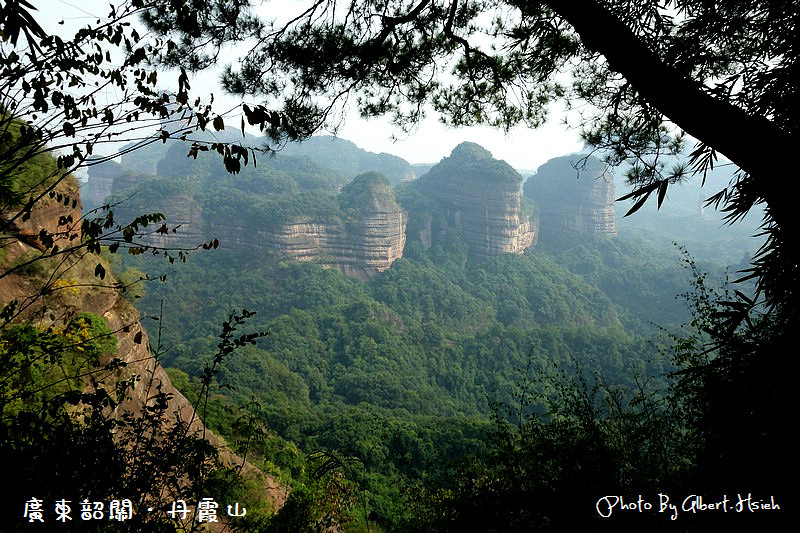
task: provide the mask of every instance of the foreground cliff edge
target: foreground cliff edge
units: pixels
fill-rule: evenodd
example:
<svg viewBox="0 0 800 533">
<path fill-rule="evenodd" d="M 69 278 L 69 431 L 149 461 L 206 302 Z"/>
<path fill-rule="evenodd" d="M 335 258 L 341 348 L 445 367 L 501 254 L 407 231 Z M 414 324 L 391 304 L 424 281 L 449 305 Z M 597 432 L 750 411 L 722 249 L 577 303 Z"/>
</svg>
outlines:
<svg viewBox="0 0 800 533">
<path fill-rule="evenodd" d="M 285 502 L 289 489 L 233 453 L 223 440 L 205 428 L 189 401 L 172 383 L 152 352 L 138 312 L 125 296 L 125 288 L 113 275 L 106 259 L 83 248 L 70 254 L 57 253 L 80 243 L 81 207 L 74 178 L 69 178 L 58 184 L 50 196 L 35 204 L 25 222 L 3 214 L 0 250 L 0 307 L 4 309 L 0 334 L 0 393 L 0 410 L 2 446 L 12 462 L 26 446 L 14 441 L 24 437 L 15 418 L 49 394 L 60 394 L 67 399 L 66 413 L 80 428 L 81 420 L 87 421 L 85 433 L 89 431 L 88 412 L 95 408 L 92 421 L 102 420 L 111 431 L 111 439 L 127 453 L 128 468 L 120 474 L 118 501 L 133 500 L 133 514 L 170 512 L 160 507 L 170 499 L 184 499 L 192 474 L 180 474 L 181 469 L 201 469 L 202 464 L 191 465 L 191 454 L 183 465 L 168 465 L 172 472 L 145 472 L 154 488 L 164 479 L 159 494 L 145 495 L 140 499 L 124 492 L 138 464 L 148 454 L 179 436 L 181 445 L 192 440 L 201 451 L 205 440 L 217 451 L 196 455 L 200 463 L 215 455 L 214 468 L 238 472 L 247 482 L 250 490 L 275 513 Z M 108 475 L 107 465 L 92 466 L 84 457 L 66 457 L 49 465 L 15 465 L 6 473 L 13 473 L 14 469 L 29 471 L 41 466 L 46 472 L 37 473 L 33 480 L 75 476 L 91 488 L 93 476 Z M 9 496 L 0 507 L 3 524 L 10 525 L 21 516 L 25 500 L 37 496 L 35 487 L 18 478 L 19 492 Z M 42 349 L 42 338 L 60 339 L 58 346 L 72 354 L 70 362 L 56 361 L 53 352 Z M 94 494 L 66 494 L 61 497 L 71 499 L 73 515 L 80 515 L 79 499 L 101 497 Z M 224 511 L 229 502 L 218 501 L 220 526 L 230 519 Z M 24 420 L 59 416 L 37 413 L 35 406 Z M 42 336 L 30 341 L 9 340 L 23 338 L 21 332 Z M 52 374 L 45 357 L 63 373 L 63 377 Z M 103 450 L 86 450 L 86 456 L 103 457 Z M 132 440 L 124 428 L 137 428 L 137 439 Z M 103 346 L 92 360 L 89 347 Z M 46 516 L 52 513 L 53 502 L 46 502 Z M 39 491 L 46 492 L 49 481 L 41 481 Z M 191 510 L 197 502 L 186 500 Z M 107 397 L 96 405 L 86 404 Z M 191 521 L 193 513 L 183 517 Z M 135 447 L 144 446 L 139 454 Z"/>
</svg>

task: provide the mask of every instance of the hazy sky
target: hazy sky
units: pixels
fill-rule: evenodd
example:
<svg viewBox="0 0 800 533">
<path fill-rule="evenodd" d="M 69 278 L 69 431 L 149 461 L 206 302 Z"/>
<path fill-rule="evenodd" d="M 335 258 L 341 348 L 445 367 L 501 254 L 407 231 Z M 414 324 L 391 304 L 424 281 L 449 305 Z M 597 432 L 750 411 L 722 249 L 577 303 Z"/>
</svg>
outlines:
<svg viewBox="0 0 800 533">
<path fill-rule="evenodd" d="M 479 127 L 453 129 L 441 125 L 432 113 L 415 131 L 407 135 L 382 118 L 363 120 L 354 112 L 349 114 L 337 133 L 339 137 L 352 141 L 364 149 L 375 152 L 388 152 L 404 158 L 413 163 L 434 163 L 447 156 L 456 145 L 463 141 L 471 141 L 480 144 L 493 153 L 494 157 L 505 160 L 518 169 L 533 170 L 550 158 L 581 150 L 582 144 L 575 133 L 562 124 L 564 111 L 554 110 L 549 123 L 536 131 L 523 127 L 517 127 L 507 134 L 495 129 Z M 64 34 L 108 15 L 110 2 L 103 0 L 32 0 L 40 12 L 39 18 L 44 28 Z M 192 82 L 193 96 L 204 96 L 208 93 L 214 93 L 215 105 L 219 105 L 218 109 L 225 109 L 235 106 L 239 101 L 223 95 L 217 83 L 218 73 L 206 72 Z M 296 10 L 300 2 L 289 0 L 283 0 L 278 8 L 272 7 L 270 13 L 275 13 L 286 7 Z M 177 77 L 170 75 L 159 78 L 165 80 Z M 393 133 L 399 140 L 392 142 Z M 65 25 L 57 24 L 64 19 Z"/>
</svg>

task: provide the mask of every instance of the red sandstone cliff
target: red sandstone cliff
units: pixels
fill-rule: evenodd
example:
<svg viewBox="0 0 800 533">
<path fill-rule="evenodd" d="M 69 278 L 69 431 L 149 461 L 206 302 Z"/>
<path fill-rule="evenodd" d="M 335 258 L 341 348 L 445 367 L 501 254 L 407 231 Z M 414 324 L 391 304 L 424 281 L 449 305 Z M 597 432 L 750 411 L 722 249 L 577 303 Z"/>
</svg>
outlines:
<svg viewBox="0 0 800 533">
<path fill-rule="evenodd" d="M 81 209 L 75 181 L 69 179 L 59 184 L 53 197 L 37 203 L 27 221 L 5 225 L 0 242 L 0 272 L 8 274 L 0 278 L 0 309 L 12 301 L 17 301 L 17 307 L 21 312 L 15 321 L 31 323 L 41 328 L 66 324 L 77 314 L 87 312 L 104 317 L 116 337 L 117 353 L 107 356 L 120 359 L 126 365 L 104 374 L 104 387 L 112 393 L 116 384 L 136 377 L 139 385 L 135 386 L 129 396 L 114 409 L 119 414 L 140 409 L 150 401 L 147 391 L 159 387 L 171 397 L 167 411 L 172 416 L 167 425 L 179 420 L 191 423 L 189 432 L 206 438 L 218 448 L 223 464 L 230 466 L 242 466 L 243 460 L 227 449 L 224 441 L 205 428 L 186 397 L 173 386 L 164 370 L 151 353 L 146 332 L 142 329 L 138 312 L 115 286 L 116 282 L 106 261 L 93 254 L 79 253 L 48 257 L 50 250 L 43 255 L 39 236 L 41 229 L 54 236 L 62 250 L 79 241 L 80 214 Z M 242 468 L 247 475 L 260 481 L 265 498 L 277 509 L 284 504 L 288 491 L 274 479 L 265 475 L 246 462 Z M 29 268 L 11 272 L 11 266 L 39 256 L 43 256 Z M 97 263 L 105 265 L 107 273 L 102 280 L 94 276 Z"/>
<path fill-rule="evenodd" d="M 549 161 L 540 167 L 536 175 L 529 178 L 525 185 L 525 196 L 534 202 L 539 208 L 542 238 L 546 240 L 564 237 L 600 235 L 615 236 L 617 232 L 614 204 L 614 182 L 605 165 L 599 160 L 591 156 L 583 160 L 581 155 L 557 157 Z"/>
<path fill-rule="evenodd" d="M 479 259 L 488 259 L 504 253 L 521 253 L 535 242 L 535 226 L 530 217 L 522 213 L 520 189 L 521 176 L 506 163 L 492 158 L 490 153 L 474 143 L 462 143 L 454 149 L 450 156 L 444 159 L 416 182 L 416 186 L 422 193 L 431 198 L 446 212 L 449 223 L 459 231 L 472 256 Z"/>
</svg>

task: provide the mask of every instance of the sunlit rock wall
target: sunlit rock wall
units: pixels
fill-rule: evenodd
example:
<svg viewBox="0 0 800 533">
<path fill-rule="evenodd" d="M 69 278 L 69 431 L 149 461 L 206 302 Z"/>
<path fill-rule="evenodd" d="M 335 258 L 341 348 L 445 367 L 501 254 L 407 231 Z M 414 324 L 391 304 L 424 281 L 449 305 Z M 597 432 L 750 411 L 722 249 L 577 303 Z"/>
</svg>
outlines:
<svg viewBox="0 0 800 533">
<path fill-rule="evenodd" d="M 530 217 L 522 213 L 520 191 L 521 176 L 503 161 L 494 159 L 488 151 L 473 143 L 462 143 L 454 149 L 450 156 L 444 159 L 416 182 L 417 188 L 424 194 L 434 199 L 447 215 L 448 222 L 458 230 L 469 249 L 470 255 L 478 259 L 487 259 L 506 253 L 521 253 L 535 242 L 535 226 Z"/>
<path fill-rule="evenodd" d="M 590 156 L 583 160 L 581 154 L 555 158 L 542 165 L 536 174 L 526 181 L 524 189 L 525 196 L 537 205 L 539 214 L 541 239 L 548 240 L 568 236 L 616 235 L 617 231 L 614 205 L 615 195 L 613 178 L 602 161 Z"/>
</svg>

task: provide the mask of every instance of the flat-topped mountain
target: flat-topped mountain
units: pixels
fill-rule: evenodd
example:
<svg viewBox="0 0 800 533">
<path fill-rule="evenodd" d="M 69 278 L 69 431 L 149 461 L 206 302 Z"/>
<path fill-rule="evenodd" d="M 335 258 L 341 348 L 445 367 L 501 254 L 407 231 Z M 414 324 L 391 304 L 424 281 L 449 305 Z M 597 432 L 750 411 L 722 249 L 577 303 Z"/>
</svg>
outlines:
<svg viewBox="0 0 800 533">
<path fill-rule="evenodd" d="M 523 213 L 521 202 L 520 187 L 522 178 L 508 163 L 493 158 L 490 152 L 474 143 L 465 142 L 457 146 L 449 157 L 445 158 L 414 183 L 414 187 L 424 195 L 434 200 L 437 206 L 445 212 L 448 224 L 457 229 L 468 248 L 471 256 L 480 259 L 492 258 L 504 253 L 521 253 L 535 243 L 535 224 L 528 213 Z M 421 228 L 420 240 L 431 242 L 433 228 Z"/>
<path fill-rule="evenodd" d="M 395 200 L 394 191 L 386 177 L 376 172 L 369 172 L 358 176 L 342 188 L 338 196 L 340 210 L 338 215 L 301 216 L 263 233 L 263 245 L 297 260 L 312 261 L 334 268 L 351 277 L 366 280 L 387 269 L 394 261 L 402 256 L 405 244 L 406 214 Z"/>
<path fill-rule="evenodd" d="M 551 159 L 539 168 L 536 174 L 527 180 L 524 187 L 524 196 L 534 202 L 538 208 L 540 224 L 540 235 L 543 240 L 550 240 L 565 236 L 581 236 L 602 235 L 615 236 L 617 232 L 614 203 L 615 199 L 613 178 L 602 161 L 594 157 L 577 154 Z"/>
<path fill-rule="evenodd" d="M 205 154 L 196 160 L 186 158 L 186 145 L 174 143 L 155 164 L 156 175 L 143 175 L 112 162 L 92 167 L 89 181 L 84 188 L 93 194 L 94 201 L 125 200 L 115 211 L 121 221 L 143 212 L 163 212 L 171 226 L 178 225 L 178 232 L 152 235 L 151 243 L 169 247 L 191 247 L 216 238 L 224 249 L 244 248 L 272 250 L 295 260 L 308 261 L 335 268 L 352 277 L 366 280 L 387 268 L 402 255 L 405 243 L 406 214 L 394 199 L 394 190 L 386 178 L 375 172 L 359 175 L 351 181 L 308 158 L 283 155 L 261 157 L 257 166 L 247 165 L 236 175 L 227 174 L 219 158 Z M 149 156 L 148 147 L 140 150 L 142 157 Z"/>
<path fill-rule="evenodd" d="M 196 160 L 186 157 L 187 146 L 175 142 L 165 150 L 161 145 L 138 150 L 139 157 L 152 159 L 155 175 L 143 175 L 141 165 L 133 169 L 125 164 L 108 163 L 92 167 L 86 189 L 95 203 L 125 200 L 117 209 L 120 220 L 144 212 L 164 212 L 170 225 L 179 225 L 178 233 L 158 234 L 152 237 L 160 246 L 189 247 L 217 238 L 222 248 L 266 249 L 296 260 L 314 262 L 337 269 L 349 276 L 365 280 L 388 268 L 404 251 L 407 236 L 428 246 L 435 242 L 461 241 L 472 258 L 484 260 L 506 253 L 521 253 L 536 241 L 536 222 L 520 193 L 521 176 L 506 163 L 493 158 L 490 153 L 475 143 L 463 143 L 421 178 L 400 184 L 402 202 L 398 203 L 392 181 L 376 170 L 347 177 L 323 165 L 324 156 L 290 155 L 297 147 L 272 157 L 260 156 L 257 166 L 247 164 L 237 175 L 229 175 L 216 155 L 202 154 Z M 324 138 L 312 141 L 330 150 L 333 141 Z M 335 146 L 347 148 L 353 143 L 337 140 Z M 410 169 L 408 162 L 394 158 L 404 164 L 399 167 Z"/>
</svg>

